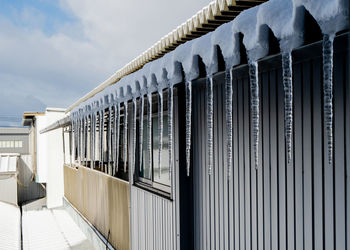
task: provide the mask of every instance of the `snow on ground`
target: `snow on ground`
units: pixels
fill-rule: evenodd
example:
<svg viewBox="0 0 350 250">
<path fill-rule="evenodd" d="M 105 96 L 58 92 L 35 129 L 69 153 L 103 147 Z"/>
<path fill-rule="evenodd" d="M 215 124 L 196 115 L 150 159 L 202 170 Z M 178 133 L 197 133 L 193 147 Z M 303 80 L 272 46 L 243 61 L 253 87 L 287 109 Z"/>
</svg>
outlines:
<svg viewBox="0 0 350 250">
<path fill-rule="evenodd" d="M 0 250 L 14 250 L 21 249 L 21 215 L 19 207 L 4 202 L 0 202 Z"/>
<path fill-rule="evenodd" d="M 28 205 L 23 207 L 22 225 L 23 235 L 23 249 L 27 250 L 66 249 L 80 249 L 85 250 L 94 249 L 92 245 L 66 211 L 62 208 L 52 209 L 47 209 L 40 206 L 34 206 Z"/>
</svg>

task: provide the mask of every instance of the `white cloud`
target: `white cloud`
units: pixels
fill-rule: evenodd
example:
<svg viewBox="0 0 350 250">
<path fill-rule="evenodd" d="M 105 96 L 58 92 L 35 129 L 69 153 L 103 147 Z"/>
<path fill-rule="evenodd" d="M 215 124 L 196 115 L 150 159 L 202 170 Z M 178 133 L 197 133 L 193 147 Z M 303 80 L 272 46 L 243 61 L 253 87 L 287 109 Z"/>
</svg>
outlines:
<svg viewBox="0 0 350 250">
<path fill-rule="evenodd" d="M 186 20 L 211 1 L 205 0 L 188 1 L 184 0 L 172 1 L 158 0 L 140 1 L 130 0 L 126 1 L 116 0 L 59 0 L 59 6 L 76 18 L 73 22 L 65 22 L 55 25 L 53 34 L 45 32 L 43 23 L 49 18 L 48 13 L 40 13 L 31 7 L 18 12 L 15 16 L 28 25 L 19 25 L 13 20 L 0 16 L 0 87 L 7 90 L 0 95 L 8 95 L 13 98 L 10 105 L 9 98 L 0 98 L 0 106 L 7 107 L 11 110 L 15 99 L 29 96 L 41 103 L 50 106 L 67 107 L 82 96 L 106 79 L 118 69 L 141 53 L 166 34 Z M 21 102 L 23 106 L 22 110 L 32 110 L 38 106 L 27 102 Z M 16 104 L 16 113 L 20 108 Z"/>
</svg>

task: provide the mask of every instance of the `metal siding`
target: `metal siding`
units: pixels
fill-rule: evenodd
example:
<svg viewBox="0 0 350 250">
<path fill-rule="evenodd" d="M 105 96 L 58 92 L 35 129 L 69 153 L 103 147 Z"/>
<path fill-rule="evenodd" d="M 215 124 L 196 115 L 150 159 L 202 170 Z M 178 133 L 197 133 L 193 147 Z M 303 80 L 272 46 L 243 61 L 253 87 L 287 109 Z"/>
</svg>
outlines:
<svg viewBox="0 0 350 250">
<path fill-rule="evenodd" d="M 169 249 L 176 249 L 176 244 L 174 244 L 176 235 L 172 229 L 174 221 L 173 218 L 174 214 L 173 214 L 175 203 L 171 201 L 136 187 L 132 186 L 131 192 L 132 192 L 133 222 L 132 229 L 133 227 L 133 241 L 132 246 L 134 250 L 138 249 L 147 250 L 160 249 L 158 250 Z"/>
<path fill-rule="evenodd" d="M 225 82 L 222 72 L 214 76 L 214 167 L 213 175 L 209 176 L 207 170 L 207 154 L 206 91 L 203 79 L 193 82 L 193 130 L 194 221 L 195 249 L 349 249 L 350 221 L 348 213 L 350 205 L 349 163 L 350 147 L 350 97 L 349 76 L 346 70 L 348 59 L 340 40 L 336 38 L 334 58 L 334 166 L 327 166 L 327 149 L 324 141 L 325 131 L 323 121 L 323 92 L 321 48 L 320 43 L 311 45 L 293 52 L 293 85 L 294 89 L 293 154 L 292 162 L 288 165 L 285 158 L 286 152 L 284 132 L 284 94 L 280 56 L 272 57 L 259 62 L 260 105 L 259 166 L 255 169 L 252 157 L 250 111 L 250 95 L 248 69 L 245 65 L 233 69 L 233 163 L 231 180 L 227 181 L 226 150 Z"/>
</svg>

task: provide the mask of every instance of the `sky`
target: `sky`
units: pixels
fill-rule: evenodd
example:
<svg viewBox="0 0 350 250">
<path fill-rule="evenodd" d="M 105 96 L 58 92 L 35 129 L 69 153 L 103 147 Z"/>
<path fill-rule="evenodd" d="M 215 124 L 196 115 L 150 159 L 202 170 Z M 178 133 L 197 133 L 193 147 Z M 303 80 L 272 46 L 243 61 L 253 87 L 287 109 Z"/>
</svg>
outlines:
<svg viewBox="0 0 350 250">
<path fill-rule="evenodd" d="M 66 108 L 105 80 L 115 72 L 155 43 L 162 37 L 171 31 L 205 6 L 209 4 L 211 0 L 150 0 L 144 1 L 134 0 L 0 0 L 0 126 L 20 126 L 24 111 L 44 111 L 46 107 L 53 107 Z"/>
</svg>

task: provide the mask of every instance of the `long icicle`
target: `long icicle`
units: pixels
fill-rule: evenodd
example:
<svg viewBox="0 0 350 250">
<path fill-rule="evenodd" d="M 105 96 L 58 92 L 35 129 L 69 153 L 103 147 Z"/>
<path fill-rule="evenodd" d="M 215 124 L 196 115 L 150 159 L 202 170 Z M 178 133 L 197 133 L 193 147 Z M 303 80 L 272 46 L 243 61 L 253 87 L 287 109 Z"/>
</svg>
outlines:
<svg viewBox="0 0 350 250">
<path fill-rule="evenodd" d="M 87 168 L 88 164 L 87 166 L 88 157 L 87 152 L 88 154 L 88 117 L 86 114 L 85 119 L 85 133 L 84 138 L 85 136 L 84 143 L 84 151 L 85 165 Z"/>
<path fill-rule="evenodd" d="M 172 174 L 173 158 L 172 154 L 173 146 L 173 88 L 172 84 L 169 88 L 168 97 L 168 143 L 169 161 L 169 179 L 170 179 Z"/>
<path fill-rule="evenodd" d="M 136 140 L 137 132 L 136 134 L 137 122 L 137 102 L 136 98 L 133 98 L 133 125 L 132 129 L 133 147 L 133 163 L 132 172 L 131 174 L 133 175 L 136 168 Z"/>
<path fill-rule="evenodd" d="M 86 118 L 86 116 L 84 116 L 83 121 L 83 160 L 86 167 L 86 142 L 87 136 L 86 138 L 87 133 Z"/>
<path fill-rule="evenodd" d="M 77 133 L 76 118 L 74 117 L 72 121 L 73 133 L 74 142 L 73 155 L 74 153 L 73 161 L 75 161 L 76 155 L 75 156 L 77 149 Z"/>
<path fill-rule="evenodd" d="M 191 140 L 192 112 L 192 81 L 187 81 L 186 84 L 186 164 L 187 176 L 191 175 L 190 174 L 190 160 L 191 154 L 190 156 L 191 146 Z"/>
<path fill-rule="evenodd" d="M 233 145 L 233 124 L 232 117 L 233 119 L 232 110 L 232 102 L 233 104 L 232 97 L 233 93 L 232 84 L 232 71 L 230 67 L 229 69 L 227 69 L 225 73 L 226 93 L 226 130 L 227 136 L 226 135 L 227 156 L 227 172 L 228 180 L 232 179 L 231 178 L 232 165 Z"/>
<path fill-rule="evenodd" d="M 100 110 L 100 114 L 98 118 L 99 118 L 99 123 L 98 140 L 98 150 L 100 166 L 101 172 L 102 170 L 102 118 L 103 120 L 102 115 L 102 110 Z"/>
<path fill-rule="evenodd" d="M 115 104 L 113 107 L 114 110 L 113 115 L 113 130 L 112 147 L 112 159 L 113 163 L 112 174 L 114 177 L 116 173 L 116 124 L 117 108 Z"/>
<path fill-rule="evenodd" d="M 79 117 L 78 122 L 78 129 L 77 127 L 78 135 L 78 157 L 79 165 L 81 165 L 81 120 Z"/>
<path fill-rule="evenodd" d="M 148 161 L 148 165 L 150 169 L 152 165 L 152 94 L 150 93 L 147 94 L 148 105 L 147 116 L 148 114 L 147 125 L 148 135 L 147 139 L 147 143 Z"/>
<path fill-rule="evenodd" d="M 111 175 L 112 175 L 111 162 L 111 151 L 112 143 L 111 139 L 112 139 L 111 135 L 112 129 L 112 115 L 111 117 L 112 112 L 112 108 L 110 105 L 109 109 L 108 124 L 108 136 L 107 140 L 108 144 L 107 148 L 108 158 L 108 174 Z"/>
<path fill-rule="evenodd" d="M 127 102 L 124 102 L 124 139 L 123 137 L 124 141 L 123 146 L 124 146 L 123 150 L 124 156 L 124 172 L 126 172 L 127 162 L 127 136 L 128 120 L 128 106 Z"/>
<path fill-rule="evenodd" d="M 207 141 L 208 147 L 208 156 L 209 160 L 208 169 L 208 174 L 212 176 L 213 166 L 213 77 L 214 76 L 211 75 L 207 76 L 207 89 L 206 87 L 207 93 L 207 127 L 208 137 Z"/>
<path fill-rule="evenodd" d="M 120 103 L 118 103 L 117 106 L 116 113 L 117 111 L 116 120 L 116 143 L 115 166 L 115 167 L 117 173 L 119 169 L 119 152 L 120 130 Z"/>
<path fill-rule="evenodd" d="M 93 113 L 90 113 L 90 168 L 93 169 L 93 146 L 94 148 L 93 143 L 93 131 L 94 133 L 93 124 Z"/>
<path fill-rule="evenodd" d="M 290 51 L 285 53 L 282 53 L 282 63 L 283 75 L 284 97 L 284 109 L 285 131 L 285 135 L 287 154 L 287 163 L 290 164 L 292 159 L 292 145 L 293 123 L 293 93 L 292 70 L 292 60 Z"/>
<path fill-rule="evenodd" d="M 91 162 L 90 166 L 93 170 L 94 168 L 94 150 L 95 146 L 94 141 L 95 127 L 95 123 L 94 118 L 95 120 L 95 115 L 92 111 L 91 116 L 90 125 L 91 137 L 90 154 Z"/>
<path fill-rule="evenodd" d="M 104 110 L 101 111 L 100 123 L 101 121 L 100 126 L 100 154 L 101 166 L 103 170 L 105 170 L 104 168 L 104 154 L 103 150 L 104 146 L 104 139 L 103 141 L 104 137 Z M 107 171 L 103 171 L 105 172 Z"/>
<path fill-rule="evenodd" d="M 87 166 L 87 156 L 86 158 L 87 150 L 87 129 L 88 131 L 87 122 L 87 116 L 85 116 L 84 119 L 84 163 L 86 168 Z"/>
<path fill-rule="evenodd" d="M 331 166 L 333 163 L 333 48 L 334 34 L 325 34 L 323 37 L 323 81 L 324 103 L 324 120 L 326 132 L 327 147 L 328 155 L 328 164 Z"/>
<path fill-rule="evenodd" d="M 260 118 L 259 93 L 258 72 L 258 65 L 256 61 L 253 61 L 249 63 L 250 88 L 251 100 L 251 117 L 252 121 L 253 143 L 253 152 L 254 156 L 255 166 L 256 170 L 258 168 L 259 158 L 258 154 L 259 146 L 259 134 Z"/>
<path fill-rule="evenodd" d="M 158 111 L 158 130 L 159 144 L 158 161 L 159 179 L 161 176 L 161 158 L 163 142 L 163 92 L 161 89 L 159 92 Z"/>
<path fill-rule="evenodd" d="M 94 143 L 93 146 L 93 167 L 95 170 L 96 156 L 96 145 L 97 137 L 96 139 L 97 127 L 97 112 L 94 112 L 94 128 L 93 143 Z"/>
<path fill-rule="evenodd" d="M 139 125 L 140 125 L 139 143 L 140 153 L 139 151 L 140 157 L 139 155 L 140 163 L 140 167 L 139 171 L 141 172 L 142 171 L 143 161 L 143 157 L 142 159 L 143 153 L 143 125 L 144 107 L 144 96 L 141 96 L 141 104 L 140 117 L 140 121 Z"/>
</svg>

